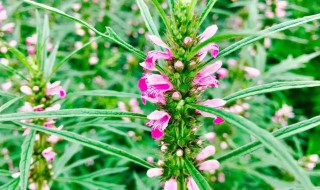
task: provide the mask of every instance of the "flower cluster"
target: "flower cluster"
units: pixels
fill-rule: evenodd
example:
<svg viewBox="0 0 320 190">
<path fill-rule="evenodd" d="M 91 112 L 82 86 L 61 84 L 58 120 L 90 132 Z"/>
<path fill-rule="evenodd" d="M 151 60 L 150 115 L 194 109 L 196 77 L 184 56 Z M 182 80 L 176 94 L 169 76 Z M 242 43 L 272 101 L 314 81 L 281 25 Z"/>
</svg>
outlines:
<svg viewBox="0 0 320 190">
<path fill-rule="evenodd" d="M 288 119 L 294 118 L 295 114 L 293 113 L 293 109 L 292 107 L 285 104 L 277 111 L 276 111 L 275 115 L 272 117 L 272 121 L 276 124 L 280 124 L 283 128 L 284 127 L 288 125 Z"/>
<path fill-rule="evenodd" d="M 12 33 L 14 30 L 15 23 L 10 22 L 10 23 L 3 24 L 3 21 L 8 19 L 7 11 L 6 11 L 4 6 L 3 5 L 1 0 L 0 2 L 0 25 L 2 25 L 1 30 L 3 32 Z"/>
<path fill-rule="evenodd" d="M 38 35 L 34 34 L 32 35 L 28 37 L 27 37 L 25 42 L 27 46 L 27 51 L 30 56 L 31 56 L 35 55 L 36 51 L 37 37 L 37 36 Z M 53 48 L 53 44 L 49 41 L 47 45 L 47 51 L 51 52 Z"/>
<path fill-rule="evenodd" d="M 227 103 L 221 99 L 214 99 L 203 101 L 200 98 L 202 93 L 208 88 L 216 88 L 220 85 L 218 79 L 224 78 L 228 76 L 228 71 L 222 67 L 222 62 L 220 61 L 205 65 L 203 61 L 208 54 L 213 58 L 217 58 L 219 51 L 219 46 L 213 42 L 206 42 L 217 32 L 218 28 L 216 25 L 209 26 L 198 36 L 195 27 L 189 27 L 197 24 L 195 19 L 189 18 L 189 20 L 181 13 L 173 16 L 178 18 L 173 21 L 173 31 L 174 35 L 168 34 L 168 43 L 164 42 L 157 35 L 148 35 L 147 37 L 158 49 L 147 52 L 146 60 L 140 64 L 143 68 L 145 72 L 138 82 L 138 86 L 141 92 L 141 98 L 144 105 L 149 102 L 158 104 L 159 109 L 152 112 L 147 117 L 150 121 L 145 124 L 151 128 L 151 137 L 162 142 L 160 150 L 163 154 L 163 159 L 158 162 L 159 167 L 148 170 L 147 175 L 149 177 L 161 176 L 161 180 L 165 181 L 164 186 L 164 190 L 174 190 L 178 188 L 178 184 L 183 184 L 190 190 L 195 190 L 199 189 L 195 182 L 185 169 L 183 157 L 193 162 L 197 165 L 200 171 L 205 171 L 213 174 L 220 166 L 218 160 L 205 160 L 215 153 L 215 147 L 211 145 L 208 146 L 201 151 L 201 141 L 196 134 L 199 128 L 197 123 L 197 119 L 199 115 L 206 117 L 213 118 L 213 123 L 218 124 L 223 123 L 223 119 L 212 114 L 198 110 L 194 111 L 186 108 L 185 104 L 192 103 L 196 103 L 205 106 L 220 109 Z M 205 44 L 194 53 L 192 59 L 188 54 L 195 46 L 205 42 Z M 180 6 L 182 12 L 185 11 L 184 7 L 187 3 Z M 185 28 L 185 30 L 181 30 L 180 28 Z"/>
<path fill-rule="evenodd" d="M 275 16 L 279 18 L 284 17 L 286 15 L 287 1 L 279 0 L 275 0 L 273 3 L 272 0 L 266 0 L 266 6 L 261 4 L 260 9 L 261 10 L 265 11 L 265 16 L 268 18 L 274 18 Z"/>
<path fill-rule="evenodd" d="M 54 135 L 49 135 L 42 133 L 37 133 L 34 148 L 34 155 L 32 159 L 38 161 L 31 165 L 30 178 L 29 176 L 30 183 L 29 188 L 30 190 L 42 188 L 43 189 L 49 189 L 47 182 L 51 177 L 52 173 L 52 167 L 51 163 L 54 159 L 56 155 L 53 149 L 53 146 L 62 139 Z M 53 83 L 48 82 L 47 84 L 37 83 L 36 80 L 31 82 L 27 85 L 22 85 L 19 90 L 26 95 L 26 101 L 24 105 L 18 109 L 22 112 L 31 112 L 54 111 L 60 109 L 60 104 L 53 104 L 53 96 L 57 95 L 61 98 L 66 98 L 66 93 L 60 85 L 60 80 Z M 56 126 L 56 122 L 53 118 L 41 119 L 37 119 L 23 120 L 22 123 L 35 124 L 40 125 L 44 127 L 56 130 L 60 130 L 64 127 L 62 125 L 58 127 Z M 30 128 L 24 127 L 25 129 L 23 136 L 25 136 L 29 134 L 31 130 Z M 39 172 L 44 176 L 38 176 Z"/>
</svg>

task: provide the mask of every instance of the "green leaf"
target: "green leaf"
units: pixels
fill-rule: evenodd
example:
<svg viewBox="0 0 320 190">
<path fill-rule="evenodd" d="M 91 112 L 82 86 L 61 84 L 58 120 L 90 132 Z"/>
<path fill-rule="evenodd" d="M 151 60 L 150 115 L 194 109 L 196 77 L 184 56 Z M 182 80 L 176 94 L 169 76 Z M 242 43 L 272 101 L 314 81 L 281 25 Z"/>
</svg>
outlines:
<svg viewBox="0 0 320 190">
<path fill-rule="evenodd" d="M 48 80 L 53 70 L 53 67 L 55 63 L 58 49 L 59 47 L 59 41 L 54 47 L 47 60 L 44 68 L 44 77 Z"/>
<path fill-rule="evenodd" d="M 6 170 L 0 169 L 0 176 L 11 176 L 12 175 L 10 171 Z"/>
<path fill-rule="evenodd" d="M 122 167 L 120 168 L 106 168 L 96 171 L 95 172 L 84 175 L 78 177 L 74 177 L 74 178 L 79 180 L 83 179 L 84 180 L 89 179 L 93 179 L 101 176 L 114 174 L 123 172 L 128 170 L 130 168 L 126 167 Z"/>
<path fill-rule="evenodd" d="M 42 20 L 39 13 L 37 11 L 37 38 L 36 51 L 37 61 L 37 65 L 39 65 L 40 70 L 44 73 L 46 68 L 46 64 L 48 51 L 47 51 L 49 36 L 49 20 L 48 15 L 44 15 L 44 18 L 42 22 Z"/>
<path fill-rule="evenodd" d="M 210 12 L 217 0 L 210 0 L 207 4 L 199 19 L 199 26 L 201 25 L 207 16 Z"/>
<path fill-rule="evenodd" d="M 7 183 L 1 186 L 0 187 L 1 190 L 14 190 L 18 189 L 19 182 L 19 178 L 14 178 L 16 179 L 13 179 Z"/>
<path fill-rule="evenodd" d="M 298 26 L 311 21 L 315 20 L 320 19 L 320 14 L 314 14 L 316 15 L 307 16 L 300 18 L 284 22 L 280 24 L 279 24 L 258 32 L 254 35 L 248 37 L 233 44 L 226 48 L 221 51 L 220 52 L 218 58 L 223 57 L 247 45 L 261 39 L 270 35 L 274 33 L 282 31 L 293 27 Z M 214 60 L 214 58 L 210 58 L 204 65 L 209 63 Z"/>
<path fill-rule="evenodd" d="M 133 176 L 135 180 L 136 184 L 135 182 L 136 186 L 136 190 L 148 190 L 148 189 L 143 182 L 136 172 L 133 172 Z"/>
<path fill-rule="evenodd" d="M 0 122 L 4 121 L 19 120 L 27 119 L 42 118 L 49 118 L 76 117 L 121 117 L 140 118 L 145 119 L 146 117 L 145 115 L 137 113 L 126 112 L 114 111 L 107 110 L 91 109 L 81 108 L 79 109 L 67 109 L 55 111 L 33 112 L 23 112 L 7 114 L 1 114 L 0 117 Z"/>
<path fill-rule="evenodd" d="M 105 38 L 116 43 L 129 51 L 135 54 L 139 57 L 143 59 L 145 59 L 145 54 L 141 51 L 135 48 L 129 44 L 124 42 L 125 41 L 121 40 L 114 38 L 115 37 L 110 35 L 112 34 L 105 34 L 99 31 L 93 27 L 91 26 L 86 22 L 80 19 L 79 19 L 67 14 L 64 12 L 60 10 L 43 4 L 28 0 L 24 0 L 24 2 L 38 7 L 49 11 L 62 16 L 78 23 L 91 30 L 96 33 L 96 34 Z"/>
<path fill-rule="evenodd" d="M 1 106 L 0 107 L 0 113 L 4 110 L 12 105 L 20 100 L 22 97 L 17 97 L 7 102 Z"/>
<path fill-rule="evenodd" d="M 224 98 L 223 99 L 228 102 L 230 102 L 238 99 L 247 97 L 255 95 L 263 94 L 278 91 L 292 89 L 310 87 L 315 87 L 320 86 L 320 81 L 292 81 L 288 82 L 275 82 L 267 84 L 260 85 L 252 87 L 239 91 Z"/>
<path fill-rule="evenodd" d="M 97 159 L 100 156 L 98 155 L 94 155 L 96 156 L 91 156 L 87 158 L 79 160 L 78 160 L 75 162 L 74 162 L 71 164 L 62 168 L 61 172 L 59 172 L 59 174 L 62 173 L 64 173 L 74 168 L 89 162 L 90 161 Z M 59 175 L 54 175 L 57 176 Z"/>
<path fill-rule="evenodd" d="M 141 96 L 141 95 L 130 93 L 116 91 L 108 90 L 92 90 L 88 91 L 82 91 L 71 93 L 68 94 L 68 97 L 79 96 L 96 96 L 109 97 L 113 97 L 130 98 L 140 98 Z"/>
<path fill-rule="evenodd" d="M 30 171 L 31 160 L 33 153 L 34 142 L 35 142 L 36 131 L 32 130 L 31 130 L 29 134 L 26 137 L 21 147 L 21 155 L 19 167 L 20 172 L 20 176 L 21 190 L 25 190 L 27 189 L 28 179 L 29 169 Z"/>
<path fill-rule="evenodd" d="M 211 190 L 211 188 L 207 182 L 201 174 L 195 167 L 188 159 L 184 158 L 184 159 L 187 169 L 194 180 L 198 186 L 200 190 Z"/>
<path fill-rule="evenodd" d="M 60 137 L 68 141 L 80 144 L 84 146 L 88 147 L 103 153 L 118 156 L 118 157 L 127 159 L 131 161 L 147 168 L 150 168 L 155 167 L 146 161 L 136 156 L 118 148 L 112 146 L 108 144 L 103 143 L 99 141 L 91 139 L 81 135 L 76 134 L 76 133 L 65 131 L 60 131 L 44 127 L 31 124 L 16 122 L 19 124 L 35 130 Z"/>
<path fill-rule="evenodd" d="M 283 139 L 303 132 L 318 126 L 320 126 L 320 116 L 318 116 L 304 121 L 284 127 L 272 133 L 273 136 L 279 139 Z M 263 146 L 260 141 L 254 141 L 242 146 L 216 158 L 219 162 L 224 162 L 227 160 L 239 157 L 241 156 L 255 151 Z"/>
<path fill-rule="evenodd" d="M 222 117 L 225 121 L 233 126 L 243 130 L 250 134 L 254 136 L 267 148 L 278 158 L 287 169 L 289 171 L 295 176 L 296 180 L 300 181 L 301 184 L 307 189 L 315 189 L 309 178 L 306 174 L 298 164 L 288 152 L 285 146 L 279 141 L 270 133 L 260 128 L 256 125 L 250 121 L 246 119 L 241 116 L 221 110 L 203 106 L 194 104 L 188 105 L 192 108 L 199 110 Z"/>
<path fill-rule="evenodd" d="M 18 96 L 16 95 L 8 92 L 2 91 L 0 91 L 0 96 L 13 97 L 13 98 Z M 1 64 L 0 63 L 0 65 L 1 65 Z"/>
<path fill-rule="evenodd" d="M 63 64 L 67 62 L 70 58 L 81 50 L 83 49 L 92 43 L 96 41 L 102 37 L 100 36 L 99 36 L 95 38 L 85 44 L 81 47 L 75 50 L 65 57 L 64 58 L 64 59 L 59 62 L 55 68 L 54 66 L 54 68 L 51 75 L 57 71 Z"/>
<path fill-rule="evenodd" d="M 163 21 L 168 31 L 171 32 L 171 28 L 169 22 L 165 13 L 163 9 L 158 1 L 159 0 L 151 0 L 154 5 L 155 6 Z"/>
<path fill-rule="evenodd" d="M 101 182 L 89 180 L 80 180 L 73 178 L 57 178 L 56 181 L 60 182 L 75 183 L 80 184 L 86 187 L 91 190 L 98 190 L 102 189 L 111 190 L 124 190 L 125 188 L 125 186 L 123 185 L 114 184 L 105 182 Z"/>
<path fill-rule="evenodd" d="M 0 68 L 1 68 L 8 71 L 8 72 L 16 75 L 20 77 L 25 80 L 29 81 L 24 75 L 20 73 L 16 70 L 8 66 L 4 65 L 0 63 Z"/>
<path fill-rule="evenodd" d="M 160 37 L 160 36 L 151 16 L 150 12 L 147 6 L 144 1 L 145 0 L 137 0 L 137 4 L 141 12 L 141 14 L 144 20 L 148 30 L 152 35 L 156 35 L 156 36 Z"/>
</svg>

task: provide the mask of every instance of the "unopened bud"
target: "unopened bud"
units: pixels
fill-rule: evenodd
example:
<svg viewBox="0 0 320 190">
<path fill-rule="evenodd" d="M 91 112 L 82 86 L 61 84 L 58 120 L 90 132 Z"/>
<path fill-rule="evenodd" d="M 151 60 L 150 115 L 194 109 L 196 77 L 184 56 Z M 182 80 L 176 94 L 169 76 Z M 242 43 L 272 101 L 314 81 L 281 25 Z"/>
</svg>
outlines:
<svg viewBox="0 0 320 190">
<path fill-rule="evenodd" d="M 158 160 L 157 165 L 160 166 L 164 165 L 164 162 L 162 160 Z"/>
<path fill-rule="evenodd" d="M 183 155 L 183 150 L 179 149 L 180 150 L 177 150 L 176 154 L 179 158 L 180 157 Z"/>
<path fill-rule="evenodd" d="M 182 71 L 184 69 L 184 65 L 181 61 L 177 61 L 176 63 L 175 61 L 174 67 L 176 71 Z"/>
<path fill-rule="evenodd" d="M 198 140 L 197 143 L 197 145 L 201 146 L 202 144 L 202 140 Z"/>
<path fill-rule="evenodd" d="M 186 46 L 187 45 L 192 42 L 192 38 L 190 37 L 185 37 L 183 42 Z"/>
<path fill-rule="evenodd" d="M 181 96 L 182 97 L 180 92 L 177 91 L 172 94 L 172 99 L 177 100 L 177 101 L 181 100 Z"/>
<path fill-rule="evenodd" d="M 167 150 L 167 146 L 163 145 L 161 147 L 161 151 L 164 152 Z"/>
<path fill-rule="evenodd" d="M 191 61 L 189 64 L 188 68 L 191 70 L 194 70 L 197 66 L 197 65 L 196 61 Z"/>
<path fill-rule="evenodd" d="M 35 86 L 31 89 L 36 92 L 39 91 L 39 87 L 37 86 Z"/>
</svg>

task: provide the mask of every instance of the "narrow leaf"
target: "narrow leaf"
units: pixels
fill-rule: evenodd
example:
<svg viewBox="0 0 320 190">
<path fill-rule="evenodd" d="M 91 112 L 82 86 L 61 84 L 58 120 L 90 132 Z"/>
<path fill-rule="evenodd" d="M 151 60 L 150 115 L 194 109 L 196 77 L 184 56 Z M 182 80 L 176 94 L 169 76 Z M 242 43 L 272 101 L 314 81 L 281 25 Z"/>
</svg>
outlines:
<svg viewBox="0 0 320 190">
<path fill-rule="evenodd" d="M 127 112 L 113 111 L 108 110 L 90 109 L 81 108 L 79 109 L 67 109 L 55 111 L 33 112 L 21 112 L 17 113 L 5 114 L 0 115 L 0 122 L 4 121 L 19 120 L 27 119 L 42 118 L 52 118 L 73 117 L 122 117 L 141 118 L 143 119 L 147 117 L 143 114 Z"/>
<path fill-rule="evenodd" d="M 0 113 L 4 110 L 12 105 L 20 100 L 22 97 L 17 97 L 7 102 L 1 106 L 0 107 Z"/>
<path fill-rule="evenodd" d="M 0 96 L 13 97 L 17 97 L 17 95 L 7 92 L 3 91 L 0 91 Z"/>
<path fill-rule="evenodd" d="M 36 131 L 32 130 L 31 130 L 29 134 L 26 137 L 21 147 L 21 155 L 19 167 L 20 172 L 20 176 L 21 190 L 25 190 L 27 189 L 28 179 L 29 169 L 30 171 L 31 160 L 33 153 L 34 142 L 35 142 Z"/>
<path fill-rule="evenodd" d="M 168 31 L 171 32 L 171 28 L 169 22 L 165 13 L 163 9 L 158 1 L 159 0 L 151 0 L 154 5 L 159 13 Z"/>
<path fill-rule="evenodd" d="M 314 20 L 320 19 L 320 14 L 314 14 L 316 15 L 307 16 L 300 18 L 288 21 L 282 23 L 271 27 L 256 33 L 257 34 L 248 37 L 235 43 L 224 49 L 220 52 L 218 58 L 223 57 L 247 45 L 254 42 L 259 40 L 272 34 L 278 32 L 297 26 L 301 25 Z M 214 58 L 210 58 L 204 65 L 209 63 L 214 60 Z"/>
<path fill-rule="evenodd" d="M 210 12 L 217 0 L 210 0 L 206 6 L 199 19 L 199 26 L 201 25 L 207 16 Z"/>
<path fill-rule="evenodd" d="M 7 183 L 1 186 L 0 187 L 1 190 L 15 190 L 19 188 L 17 188 L 19 184 L 19 178 L 14 178 L 16 179 L 13 179 Z"/>
<path fill-rule="evenodd" d="M 126 167 L 122 167 L 120 168 L 106 168 L 96 171 L 95 172 L 84 175 L 77 177 L 74 178 L 79 180 L 83 179 L 93 179 L 101 176 L 114 174 L 123 172 L 128 170 L 130 168 Z"/>
<path fill-rule="evenodd" d="M 201 174 L 195 167 L 188 159 L 184 158 L 184 159 L 187 169 L 194 180 L 198 186 L 200 190 L 211 190 L 211 188 L 207 182 Z"/>
<path fill-rule="evenodd" d="M 273 136 L 279 139 L 283 139 L 303 132 L 318 126 L 320 126 L 320 116 L 315 117 L 301 122 L 284 127 L 272 133 Z M 263 146 L 260 141 L 254 141 L 242 146 L 227 153 L 219 157 L 218 155 L 217 160 L 219 160 L 219 162 L 224 162 L 227 160 L 239 157 L 241 156 L 255 151 Z"/>
<path fill-rule="evenodd" d="M 54 64 L 55 64 L 57 53 L 59 46 L 59 41 L 54 47 L 47 60 L 46 64 L 44 68 L 44 77 L 47 79 L 49 79 L 49 77 L 51 74 L 52 73 Z"/>
<path fill-rule="evenodd" d="M 18 122 L 20 123 L 19 124 L 30 128 L 35 130 L 60 137 L 68 141 L 80 144 L 84 146 L 88 147 L 103 153 L 108 154 L 114 155 L 119 157 L 127 159 L 131 161 L 147 168 L 151 168 L 153 167 L 151 164 L 144 160 L 136 156 L 118 148 L 112 146 L 108 144 L 103 143 L 99 141 L 95 140 L 89 138 L 72 132 L 64 131 L 60 131 L 44 127 L 31 124 L 23 123 Z"/>
<path fill-rule="evenodd" d="M 188 105 L 195 109 L 199 110 L 216 115 L 223 118 L 227 122 L 233 126 L 243 130 L 250 134 L 254 136 L 267 148 L 276 156 L 281 160 L 283 164 L 287 169 L 289 171 L 295 176 L 296 180 L 300 181 L 301 184 L 308 189 L 315 189 L 309 178 L 306 174 L 298 164 L 288 152 L 283 144 L 279 141 L 270 133 L 260 128 L 256 125 L 250 121 L 246 119 L 241 116 L 221 110 L 194 104 Z"/>
<path fill-rule="evenodd" d="M 38 7 L 49 11 L 57 14 L 74 21 L 80 24 L 96 33 L 96 34 L 105 38 L 116 43 L 129 51 L 135 54 L 139 57 L 143 59 L 145 59 L 145 54 L 141 51 L 135 48 L 129 44 L 127 43 L 123 43 L 125 41 L 121 40 L 122 44 L 121 42 L 120 44 L 119 39 L 116 39 L 107 34 L 105 34 L 99 31 L 93 27 L 91 26 L 86 22 L 82 20 L 71 16 L 60 10 L 43 4 L 28 0 L 24 0 L 24 2 Z"/>
<path fill-rule="evenodd" d="M 310 87 L 315 87 L 320 86 L 320 81 L 291 81 L 289 82 L 275 82 L 252 87 L 239 91 L 224 98 L 223 99 L 229 102 L 242 98 L 248 97 L 250 96 L 268 93 L 278 91 L 292 89 Z"/>
<path fill-rule="evenodd" d="M 6 170 L 0 169 L 0 176 L 11 176 L 12 175 L 10 171 Z"/>
<path fill-rule="evenodd" d="M 148 30 L 152 35 L 156 35 L 156 36 L 160 37 L 160 36 L 156 27 L 154 23 L 149 10 L 147 6 L 144 1 L 145 0 L 137 0 L 137 4 L 140 10 L 142 16 L 144 20 Z"/>
<path fill-rule="evenodd" d="M 20 73 L 16 70 L 6 65 L 4 65 L 0 63 L 0 68 L 4 70 L 7 70 L 9 73 L 14 74 L 27 81 L 29 81 L 24 75 Z"/>
<path fill-rule="evenodd" d="M 140 98 L 141 96 L 141 95 L 130 93 L 116 91 L 108 90 L 93 90 L 89 91 L 82 91 L 71 93 L 68 94 L 68 97 L 81 96 L 96 96 L 109 97 L 113 97 L 130 98 Z"/>
</svg>

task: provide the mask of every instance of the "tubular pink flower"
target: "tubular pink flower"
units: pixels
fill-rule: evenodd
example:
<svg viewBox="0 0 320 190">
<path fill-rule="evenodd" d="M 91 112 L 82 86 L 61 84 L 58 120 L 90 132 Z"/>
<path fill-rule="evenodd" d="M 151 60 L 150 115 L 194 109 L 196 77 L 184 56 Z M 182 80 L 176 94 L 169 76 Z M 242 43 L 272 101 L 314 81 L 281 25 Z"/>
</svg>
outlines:
<svg viewBox="0 0 320 190">
<path fill-rule="evenodd" d="M 52 147 L 50 147 L 42 151 L 42 156 L 48 161 L 53 161 L 56 155 L 57 154 L 53 151 Z"/>
<path fill-rule="evenodd" d="M 220 68 L 217 72 L 218 75 L 220 79 L 222 79 L 228 77 L 229 73 L 227 69 L 223 68 Z"/>
<path fill-rule="evenodd" d="M 15 23 L 8 23 L 2 26 L 2 31 L 9 32 L 7 33 L 12 33 L 14 30 Z"/>
<path fill-rule="evenodd" d="M 47 96 L 54 95 L 59 95 L 60 98 L 64 98 L 66 97 L 66 93 L 60 85 L 60 81 L 57 81 L 51 84 L 50 82 L 47 83 L 46 88 L 46 94 Z"/>
<path fill-rule="evenodd" d="M 149 51 L 147 54 L 147 56 L 144 62 L 140 63 L 140 65 L 144 68 L 148 70 L 157 70 L 155 67 L 155 63 L 159 60 L 172 60 L 174 57 L 170 49 L 161 39 L 154 35 L 149 35 L 148 37 L 150 41 L 154 43 L 156 45 L 165 48 L 166 50 L 165 52 L 157 51 L 158 50 Z"/>
<path fill-rule="evenodd" d="M 32 93 L 32 89 L 28 86 L 21 86 L 20 89 L 21 92 L 27 95 L 31 95 Z"/>
<path fill-rule="evenodd" d="M 209 43 L 209 44 L 205 46 L 201 49 L 199 50 L 197 54 L 199 58 L 200 62 L 201 61 L 204 59 L 208 52 L 210 53 L 213 58 L 216 58 L 218 56 L 219 52 L 219 48 L 218 44 L 213 43 Z"/>
<path fill-rule="evenodd" d="M 217 25 L 212 25 L 208 27 L 207 27 L 202 34 L 199 35 L 200 42 L 202 42 L 212 37 L 213 36 L 214 36 L 218 29 Z"/>
<path fill-rule="evenodd" d="M 214 73 L 218 71 L 221 67 L 222 66 L 222 62 L 220 61 L 218 61 L 205 67 L 199 71 L 193 81 L 193 84 L 197 86 L 210 87 L 217 87 L 219 84 L 218 80 L 217 80 L 215 75 L 214 77 Z"/>
<path fill-rule="evenodd" d="M 227 102 L 222 99 L 210 99 L 212 100 L 208 100 L 200 103 L 200 105 L 207 106 L 213 108 L 222 109 L 220 108 L 226 104 L 226 103 Z M 209 117 L 214 118 L 214 124 L 219 124 L 225 121 L 221 118 L 216 116 L 216 115 L 202 111 L 198 110 L 195 111 L 205 117 Z"/>
<path fill-rule="evenodd" d="M 215 147 L 211 145 L 210 145 L 205 148 L 197 155 L 196 160 L 201 161 L 202 161 L 211 156 L 215 154 Z"/>
<path fill-rule="evenodd" d="M 164 190 L 178 190 L 178 187 L 176 179 L 172 178 L 171 179 L 165 182 Z"/>
<path fill-rule="evenodd" d="M 216 160 L 210 160 L 206 161 L 200 164 L 199 166 L 199 170 L 204 171 L 209 171 L 210 173 L 214 173 L 216 169 L 218 169 L 220 167 L 220 163 Z"/>
<path fill-rule="evenodd" d="M 152 168 L 147 171 L 147 175 L 149 178 L 161 176 L 163 173 L 163 169 L 161 168 Z"/>
<path fill-rule="evenodd" d="M 152 126 L 151 132 L 152 138 L 156 139 L 160 139 L 163 135 L 163 132 L 168 125 L 168 123 L 171 117 L 168 113 L 164 111 L 160 111 L 156 110 L 147 116 L 147 118 L 152 121 L 150 121 L 145 125 L 149 126 Z"/>
<path fill-rule="evenodd" d="M 142 100 L 143 104 L 146 104 L 146 100 L 148 100 L 153 103 L 158 103 L 165 104 L 166 102 L 165 98 L 163 93 L 165 92 L 173 89 L 173 87 L 169 80 L 169 78 L 163 75 L 156 74 L 152 74 L 148 73 L 149 74 L 144 74 L 144 76 L 139 80 L 138 85 L 139 88 L 142 93 Z"/>
<path fill-rule="evenodd" d="M 188 177 L 188 179 L 187 186 L 188 190 L 200 190 L 198 186 L 192 177 Z"/>
</svg>

